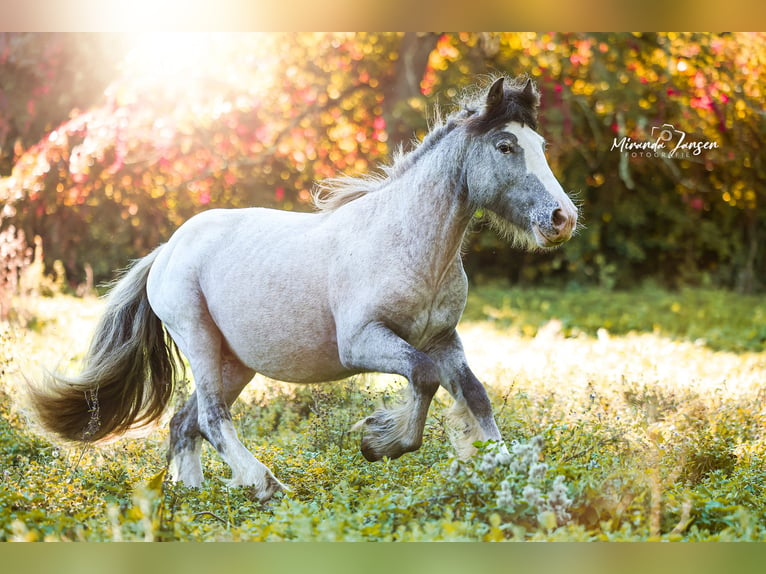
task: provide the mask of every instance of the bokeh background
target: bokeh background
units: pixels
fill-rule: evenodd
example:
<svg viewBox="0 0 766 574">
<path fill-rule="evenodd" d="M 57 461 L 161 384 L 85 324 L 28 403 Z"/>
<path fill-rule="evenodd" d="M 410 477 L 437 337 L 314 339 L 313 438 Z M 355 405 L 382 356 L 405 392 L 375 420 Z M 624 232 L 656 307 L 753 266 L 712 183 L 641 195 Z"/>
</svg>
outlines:
<svg viewBox="0 0 766 574">
<path fill-rule="evenodd" d="M 489 81 L 490 74 L 529 75 L 542 92 L 541 125 L 553 171 L 582 206 L 583 230 L 563 249 L 547 253 L 523 253 L 512 249 L 480 225 L 470 239 L 464 262 L 473 281 L 498 279 L 520 285 L 596 286 L 621 289 L 652 283 L 671 288 L 688 285 L 715 286 L 747 293 L 763 291 L 765 270 L 766 163 L 763 152 L 766 121 L 762 70 L 766 64 L 766 33 L 302 33 L 0 33 L 0 227 L 2 290 L 12 290 L 17 273 L 35 260 L 70 289 L 106 281 L 129 260 L 146 254 L 193 214 L 215 207 L 266 206 L 289 210 L 311 211 L 310 193 L 316 181 L 343 173 L 353 175 L 375 170 L 401 145 L 405 150 L 425 134 L 436 110 L 453 111 L 467 86 Z M 619 141 L 656 143 L 660 128 L 673 137 L 657 154 L 620 148 Z M 705 144 L 708 149 L 669 151 L 681 140 Z"/>
<path fill-rule="evenodd" d="M 93 2 L 82 0 L 39 8 L 43 2 L 31 1 L 2 6 L 2 27 L 7 30 L 90 30 L 161 29 L 170 22 L 174 28 L 273 29 L 359 29 L 372 22 L 375 28 L 409 29 L 530 29 L 763 28 L 764 4 L 757 1 L 717 3 L 706 1 L 624 3 L 580 2 L 572 6 L 548 1 L 517 4 L 472 2 L 469 8 L 457 3 L 373 3 L 372 8 L 361 0 L 327 3 L 247 3 L 215 2 L 163 2 L 138 0 L 118 6 L 106 1 Z M 183 568 L 189 571 L 205 571 L 211 568 L 246 571 L 261 567 L 287 571 L 308 568 L 338 572 L 401 569 L 457 572 L 480 565 L 498 571 L 551 567 L 575 571 L 676 572 L 680 569 L 711 572 L 734 568 L 740 572 L 757 570 L 763 562 L 756 545 L 672 545 L 664 544 L 579 547 L 575 545 L 479 545 L 412 545 L 396 551 L 389 545 L 303 545 L 303 547 L 226 545 L 142 546 L 49 545 L 32 550 L 6 545 L 2 554 L 10 568 L 75 572 L 102 571 L 106 568 Z M 91 39 L 98 47 L 68 73 L 75 72 L 75 78 L 59 77 L 65 83 L 48 92 L 46 102 L 60 102 L 59 116 L 37 117 L 37 134 L 4 136 L 0 143 L 4 156 L 0 175 L 7 178 L 22 155 L 39 142 L 43 147 L 49 134 L 71 118 L 105 105 L 107 87 L 130 76 L 122 66 L 129 49 L 119 38 L 110 36 L 104 42 Z M 0 106 L 9 106 L 7 56 L 0 56 Z M 22 187 L 4 187 L 1 205 L 13 202 L 16 215 L 23 209 Z M 763 112 L 755 98 L 749 97 L 752 130 L 763 135 Z M 20 244 L 18 231 L 5 237 L 4 249 L 33 243 L 34 228 L 27 227 L 26 240 Z M 443 89 L 456 88 L 472 80 L 460 74 L 455 84 L 440 83 L 433 97 L 445 104 L 451 99 L 441 95 Z M 75 262 L 68 271 L 70 283 L 84 281 L 84 264 Z M 693 134 L 692 126 L 655 109 L 657 117 Z M 565 180 L 559 164 L 555 168 L 567 187 L 578 190 L 582 199 L 595 190 Z M 719 234 L 722 244 L 745 232 L 731 223 Z M 554 129 L 548 111 L 553 104 L 547 94 L 543 103 L 543 130 Z M 592 203 L 585 206 L 588 229 L 599 220 Z M 125 219 L 119 216 L 121 223 L 113 227 L 115 249 L 119 249 Z M 710 125 L 716 124 L 711 115 L 677 101 L 680 109 L 707 117 Z M 3 230 L 23 223 L 3 210 Z M 510 73 L 531 73 L 543 87 L 541 78 L 521 65 L 499 70 Z M 35 86 L 38 64 L 28 59 L 29 85 Z M 15 102 L 14 113 L 26 119 L 27 99 Z M 662 94 L 661 80 L 642 88 Z M 623 85 L 609 86 L 612 99 L 627 97 L 617 92 Z M 630 105 L 633 114 L 647 116 L 647 109 Z M 760 68 L 751 68 L 751 81 L 759 81 Z M 713 67 L 732 72 L 730 60 Z M 379 142 L 381 154 L 390 150 L 390 142 Z M 657 190 L 642 188 L 647 202 Z M 562 84 L 562 98 L 576 96 Z M 715 171 L 724 170 L 723 162 L 715 156 Z M 731 206 L 729 217 L 740 216 L 739 207 Z M 611 197 L 602 184 L 598 199 Z M 10 113 L 2 108 L 1 118 L 10 123 Z M 81 87 L 82 91 L 75 102 L 70 94 Z M 723 209 L 723 189 L 715 198 Z M 736 272 L 725 281 L 736 286 Z M 757 230 L 762 219 L 752 215 Z M 613 137 L 604 126 L 606 142 Z M 97 274 L 108 274 L 107 264 Z M 564 142 L 556 141 L 551 153 Z M 689 103 L 692 97 L 688 90 L 684 93 Z M 48 107 L 37 105 L 37 114 Z M 583 103 L 595 101 L 592 94 Z M 287 53 L 280 48 L 278 59 Z M 146 246 L 134 247 L 137 254 Z M 731 85 L 728 96 L 738 88 Z M 657 171 L 666 170 L 652 162 Z M 581 242 L 585 232 L 573 241 Z M 50 266 L 52 253 L 45 257 Z M 556 281 L 571 281 L 559 276 Z"/>
</svg>

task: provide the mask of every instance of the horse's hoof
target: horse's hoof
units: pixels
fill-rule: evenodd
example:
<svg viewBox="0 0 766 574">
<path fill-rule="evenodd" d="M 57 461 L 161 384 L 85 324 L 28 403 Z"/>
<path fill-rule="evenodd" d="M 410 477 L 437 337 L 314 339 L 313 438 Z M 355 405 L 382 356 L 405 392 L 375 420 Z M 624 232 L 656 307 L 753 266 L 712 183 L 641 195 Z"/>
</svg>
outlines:
<svg viewBox="0 0 766 574">
<path fill-rule="evenodd" d="M 384 455 L 381 454 L 374 449 L 370 444 L 366 437 L 364 437 L 361 442 L 360 450 L 367 461 L 371 462 L 375 462 L 382 459 Z"/>
<path fill-rule="evenodd" d="M 220 480 L 230 487 L 243 487 L 249 489 L 260 502 L 264 503 L 271 499 L 276 493 L 281 491 L 287 493 L 292 492 L 291 488 L 277 479 L 270 471 L 266 471 L 265 475 L 259 476 L 251 477 L 240 476 L 229 479 L 220 478 Z"/>
<path fill-rule="evenodd" d="M 360 449 L 365 459 L 371 462 L 376 462 L 386 457 L 390 459 L 396 459 L 404 454 L 418 449 L 420 444 L 409 443 L 403 444 L 401 440 L 396 440 L 392 441 L 388 435 L 378 429 L 372 428 L 368 426 L 361 441 Z"/>
<path fill-rule="evenodd" d="M 266 487 L 264 493 L 263 491 L 259 497 L 260 502 L 265 502 L 271 499 L 278 492 L 290 493 L 292 490 L 285 484 L 280 481 L 270 473 L 266 475 Z"/>
</svg>

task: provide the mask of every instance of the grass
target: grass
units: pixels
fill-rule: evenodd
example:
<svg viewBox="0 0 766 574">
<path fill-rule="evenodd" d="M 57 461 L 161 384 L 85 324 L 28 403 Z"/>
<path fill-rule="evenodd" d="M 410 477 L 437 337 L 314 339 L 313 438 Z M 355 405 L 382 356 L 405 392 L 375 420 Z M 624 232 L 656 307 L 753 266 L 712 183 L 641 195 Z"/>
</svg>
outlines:
<svg viewBox="0 0 766 574">
<path fill-rule="evenodd" d="M 473 289 L 460 330 L 473 371 L 487 384 L 499 425 L 513 452 L 504 459 L 485 444 L 475 458 L 462 464 L 453 459 L 443 413 L 451 400 L 440 390 L 431 408 L 422 449 L 394 461 L 367 463 L 358 451 L 359 436 L 349 433 L 350 426 L 382 402 L 391 402 L 405 381 L 392 375 L 372 375 L 330 385 L 294 386 L 256 378 L 234 407 L 234 419 L 244 443 L 293 490 L 263 505 L 246 489 L 226 486 L 227 468 L 210 448 L 204 450 L 205 486 L 197 491 L 164 481 L 166 425 L 145 437 L 124 439 L 100 448 L 65 447 L 34 432 L 20 399 L 22 373 L 33 376 L 41 366 L 71 368 L 88 345 L 88 335 L 102 307 L 99 301 L 60 297 L 24 301 L 26 326 L 0 323 L 0 469 L 0 540 L 766 540 L 766 451 L 763 383 L 766 379 L 766 301 L 715 291 L 688 290 L 672 293 L 649 288 L 632 292 L 527 290 L 489 286 Z"/>
</svg>

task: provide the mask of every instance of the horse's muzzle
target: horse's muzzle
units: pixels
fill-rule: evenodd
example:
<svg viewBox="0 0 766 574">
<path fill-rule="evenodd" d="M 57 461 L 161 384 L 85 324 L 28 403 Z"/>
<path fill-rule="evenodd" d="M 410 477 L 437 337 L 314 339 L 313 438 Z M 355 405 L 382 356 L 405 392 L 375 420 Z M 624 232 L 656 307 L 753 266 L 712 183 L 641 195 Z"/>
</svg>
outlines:
<svg viewBox="0 0 766 574">
<path fill-rule="evenodd" d="M 561 205 L 551 211 L 546 220 L 540 224 L 536 223 L 532 223 L 532 228 L 535 239 L 540 247 L 549 248 L 558 246 L 570 239 L 577 225 L 577 219 L 578 215 L 577 208 L 572 204 L 563 206 Z"/>
</svg>

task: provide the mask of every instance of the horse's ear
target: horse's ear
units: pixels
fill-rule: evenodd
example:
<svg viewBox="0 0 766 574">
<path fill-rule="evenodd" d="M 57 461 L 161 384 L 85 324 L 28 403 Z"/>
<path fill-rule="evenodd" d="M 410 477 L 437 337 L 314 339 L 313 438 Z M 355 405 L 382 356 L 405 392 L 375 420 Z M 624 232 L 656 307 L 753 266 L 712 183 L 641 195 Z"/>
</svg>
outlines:
<svg viewBox="0 0 766 574">
<path fill-rule="evenodd" d="M 502 103 L 504 96 L 504 77 L 499 77 L 492 85 L 489 90 L 486 101 L 486 105 L 487 115 L 489 115 L 493 109 Z"/>
<path fill-rule="evenodd" d="M 531 78 L 528 78 L 521 93 L 521 99 L 525 102 L 532 107 L 536 107 L 539 105 L 540 99 L 539 93 Z"/>
</svg>

